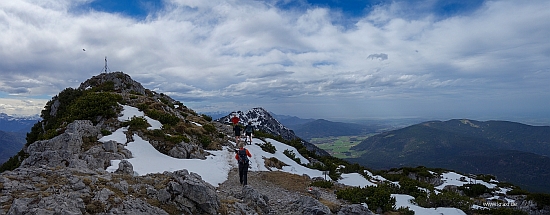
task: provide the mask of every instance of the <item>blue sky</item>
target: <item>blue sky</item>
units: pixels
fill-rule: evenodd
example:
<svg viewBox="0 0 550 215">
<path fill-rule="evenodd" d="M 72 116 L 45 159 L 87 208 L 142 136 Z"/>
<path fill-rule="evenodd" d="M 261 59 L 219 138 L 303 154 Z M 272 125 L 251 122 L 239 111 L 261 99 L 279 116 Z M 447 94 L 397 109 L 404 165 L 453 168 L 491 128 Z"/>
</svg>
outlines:
<svg viewBox="0 0 550 215">
<path fill-rule="evenodd" d="M 13 0 L 0 2 L 0 112 L 11 114 L 38 114 L 49 99 L 67 87 L 75 88 L 87 79 L 100 73 L 107 55 L 111 71 L 123 71 L 150 89 L 167 94 L 199 112 L 244 110 L 260 106 L 278 114 L 294 115 L 306 118 L 342 119 L 349 118 L 387 118 L 418 117 L 432 119 L 468 118 L 483 120 L 496 119 L 519 121 L 550 121 L 550 34 L 550 1 L 445 1 L 439 0 L 395 1 L 335 1 L 277 0 L 257 1 L 211 0 L 116 1 L 94 0 Z"/>
</svg>

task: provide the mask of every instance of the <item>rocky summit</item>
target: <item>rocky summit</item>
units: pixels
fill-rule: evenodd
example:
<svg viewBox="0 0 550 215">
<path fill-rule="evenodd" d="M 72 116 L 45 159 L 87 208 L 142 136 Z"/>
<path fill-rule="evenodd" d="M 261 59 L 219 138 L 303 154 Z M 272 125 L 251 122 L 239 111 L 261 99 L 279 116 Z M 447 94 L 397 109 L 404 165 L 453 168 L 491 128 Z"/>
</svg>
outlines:
<svg viewBox="0 0 550 215">
<path fill-rule="evenodd" d="M 287 214 L 328 214 L 332 212 L 317 199 L 309 197 L 305 187 L 312 181 L 305 175 L 306 184 L 299 192 L 287 190 L 277 186 L 276 188 L 233 185 L 213 185 L 205 181 L 201 175 L 184 169 L 139 175 L 129 160 L 135 156 L 125 146 L 139 138 L 145 140 L 159 152 L 172 158 L 202 160 L 211 155 L 208 151 L 233 150 L 235 146 L 230 140 L 230 131 L 225 124 L 209 120 L 169 96 L 146 89 L 121 71 L 97 75 L 82 83 L 78 89 L 67 88 L 51 99 L 41 113 L 42 120 L 36 123 L 27 135 L 27 142 L 22 150 L 1 167 L 6 170 L 0 174 L 0 214 L 211 214 L 278 214 L 282 211 Z M 122 106 L 136 108 L 145 116 L 122 119 Z M 265 182 L 259 174 L 250 176 L 251 185 Z M 121 134 L 117 141 L 100 141 L 104 137 L 116 134 Z M 149 118 L 157 120 L 162 125 L 155 129 L 150 129 Z M 114 159 L 120 161 L 114 171 L 107 171 Z M 268 199 L 267 194 L 278 196 L 278 203 Z M 295 203 L 291 205 L 282 204 L 281 199 Z M 269 121 L 261 125 L 269 127 Z M 291 198 L 286 197 L 288 193 L 293 193 Z M 238 176 L 232 175 L 230 182 Z M 348 206 L 344 211 L 352 211 Z M 294 134 L 288 130 L 286 134 Z"/>
<path fill-rule="evenodd" d="M 232 124 L 231 119 L 236 116 L 239 120 L 238 124 L 242 125 L 246 125 L 250 122 L 253 127 L 258 130 L 261 130 L 276 136 L 279 136 L 286 140 L 290 140 L 299 139 L 301 144 L 305 146 L 307 150 L 312 151 L 320 156 L 329 156 L 330 154 L 324 150 L 302 139 L 295 134 L 294 131 L 286 127 L 277 120 L 267 111 L 264 108 L 258 107 L 245 111 L 236 111 L 229 114 L 216 120 L 216 121 L 227 124 Z"/>
<path fill-rule="evenodd" d="M 124 126 L 129 126 L 116 119 L 121 104 L 141 106 L 142 110 L 163 119 L 168 124 L 178 125 L 174 122 L 182 122 L 180 127 L 172 128 L 171 132 L 175 133 L 178 128 L 186 141 L 167 141 L 164 135 L 154 135 L 144 130 L 134 128 L 127 131 L 127 142 L 132 141 L 132 134 L 142 135 L 156 145 L 158 149 L 174 157 L 197 158 L 204 158 L 207 153 L 202 149 L 199 137 L 211 137 L 209 143 L 215 148 L 223 140 L 186 121 L 206 122 L 195 113 L 181 104 L 166 96 L 146 89 L 122 72 L 100 74 L 86 81 L 77 89 L 67 88 L 49 101 L 42 113 L 43 120 L 37 123 L 27 137 L 28 142 L 20 153 L 7 162 L 19 161 L 18 167 L 10 171 L 3 172 L 0 176 L 0 214 L 216 214 L 221 205 L 214 186 L 203 181 L 200 175 L 183 170 L 140 176 L 135 176 L 130 162 L 120 162 L 118 170 L 112 173 L 105 170 L 110 164 L 111 160 L 124 160 L 132 157 L 131 152 L 122 145 L 113 141 L 102 143 L 99 139 Z M 115 102 L 111 105 L 100 104 L 102 97 Z M 185 128 L 195 133 L 191 134 L 184 133 Z M 168 119 L 168 113 L 173 115 L 173 119 Z"/>
</svg>

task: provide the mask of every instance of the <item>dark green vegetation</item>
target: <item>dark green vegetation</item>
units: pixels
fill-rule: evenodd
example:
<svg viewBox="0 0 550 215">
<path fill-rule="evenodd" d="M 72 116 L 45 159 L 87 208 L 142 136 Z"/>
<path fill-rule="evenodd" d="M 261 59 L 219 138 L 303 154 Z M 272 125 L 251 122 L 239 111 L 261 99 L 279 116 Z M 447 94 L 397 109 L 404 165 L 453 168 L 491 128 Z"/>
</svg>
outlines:
<svg viewBox="0 0 550 215">
<path fill-rule="evenodd" d="M 42 110 L 41 116 L 43 120 L 32 127 L 31 132 L 27 134 L 27 145 L 39 140 L 50 139 L 62 133 L 63 130 L 58 130 L 74 120 L 81 119 L 91 120 L 95 124 L 102 119 L 111 118 L 115 117 L 120 110 L 117 103 L 122 101 L 122 96 L 115 94 L 104 92 L 97 92 L 95 90 L 82 90 L 67 88 L 61 92 L 55 97 L 47 103 L 44 110 Z M 111 84 L 105 84 L 109 86 Z"/>
<path fill-rule="evenodd" d="M 322 180 L 324 181 L 315 181 L 310 184 L 310 186 L 314 186 L 324 188 L 331 188 L 335 185 L 330 181 L 326 181 Z"/>
<path fill-rule="evenodd" d="M 399 186 L 392 183 L 384 182 L 385 189 L 389 189 L 392 194 L 406 194 L 414 197 L 415 203 L 422 207 L 428 208 L 445 207 L 450 207 L 459 208 L 467 214 L 526 214 L 514 208 L 502 208 L 486 210 L 475 210 L 471 208 L 475 199 L 479 199 L 479 196 L 485 193 L 490 193 L 493 191 L 482 184 L 466 184 L 457 188 L 456 190 L 443 190 L 437 193 L 435 191 L 434 185 L 429 182 L 440 177 L 439 175 L 450 170 L 438 168 L 430 168 L 419 166 L 414 168 L 410 167 L 397 168 L 393 168 L 389 170 L 382 170 L 374 171 L 373 174 L 382 176 L 386 179 L 399 184 Z M 515 195 L 519 194 L 526 195 L 528 199 L 533 199 L 537 198 L 536 202 L 538 207 L 542 208 L 549 205 L 550 194 L 532 194 L 526 191 L 521 190 L 517 187 L 508 183 L 499 183 L 498 186 L 501 187 L 515 188 L 507 194 L 511 195 Z M 492 175 L 476 175 L 477 179 L 486 181 L 486 182 L 494 178 Z M 464 195 L 458 193 L 462 191 Z"/>
<path fill-rule="evenodd" d="M 391 197 L 391 193 L 405 193 L 411 195 L 424 192 L 417 187 L 430 187 L 432 191 L 434 186 L 414 180 L 409 179 L 405 176 L 399 176 L 398 178 L 404 177 L 403 182 L 400 181 L 401 189 L 392 183 L 382 183 L 377 186 L 370 186 L 363 188 L 356 187 L 340 188 L 335 190 L 338 198 L 344 199 L 353 203 L 367 203 L 370 210 L 386 212 L 392 211 L 401 214 L 415 214 L 406 208 L 395 208 L 395 198 Z M 312 158 L 320 162 L 311 163 L 305 166 L 311 168 L 329 172 L 329 176 L 332 180 L 336 180 L 344 173 L 358 173 L 369 179 L 369 177 L 365 172 L 365 168 L 357 164 L 352 164 L 344 160 L 330 156 L 319 156 L 312 152 L 307 150 L 300 139 L 296 139 L 288 141 L 279 136 L 275 136 L 261 131 L 256 131 L 255 136 L 265 141 L 265 138 L 270 138 L 294 147 L 298 150 L 300 154 L 307 158 Z M 315 181 L 309 185 L 328 189 L 333 189 L 334 185 L 331 181 Z M 431 175 L 426 168 L 414 169 L 412 168 L 405 173 L 416 172 L 420 175 L 425 174 Z"/>
<path fill-rule="evenodd" d="M 445 122 L 437 121 L 427 122 L 392 131 L 386 132 L 370 137 L 350 149 L 365 152 L 358 158 L 350 158 L 349 161 L 356 162 L 371 168 L 382 169 L 403 166 L 416 166 L 439 167 L 469 173 L 479 174 L 479 173 L 496 175 L 499 181 L 511 182 L 529 191 L 544 192 L 550 193 L 550 184 L 546 182 L 550 174 L 550 126 L 531 126 L 518 123 L 499 121 L 480 122 L 471 120 L 450 120 Z"/>
<path fill-rule="evenodd" d="M 367 138 L 373 135 L 360 135 L 358 136 L 344 136 L 332 137 L 316 138 L 312 138 L 310 142 L 329 153 L 333 156 L 344 159 L 349 158 L 355 158 L 360 156 L 364 152 L 360 151 L 351 150 L 350 148 L 358 144 Z"/>
<path fill-rule="evenodd" d="M 376 186 L 367 186 L 362 188 L 358 187 L 351 187 L 346 189 L 340 190 L 336 192 L 337 197 L 343 199 L 347 200 L 354 204 L 363 203 L 367 203 L 370 210 L 375 212 L 379 211 L 384 212 L 391 211 L 395 210 L 395 203 L 396 201 L 394 197 L 391 197 L 392 190 L 394 189 L 395 185 L 388 183 L 383 183 Z"/>
<path fill-rule="evenodd" d="M 276 151 L 276 147 L 271 144 L 272 143 L 268 142 L 262 144 L 256 143 L 256 145 L 260 146 L 263 151 L 268 152 L 272 154 L 274 154 Z"/>
<path fill-rule="evenodd" d="M 286 149 L 283 151 L 283 155 L 284 154 L 288 157 L 295 161 L 296 163 L 300 164 L 301 162 L 301 160 L 300 159 L 296 157 L 296 155 L 293 151 Z"/>
</svg>

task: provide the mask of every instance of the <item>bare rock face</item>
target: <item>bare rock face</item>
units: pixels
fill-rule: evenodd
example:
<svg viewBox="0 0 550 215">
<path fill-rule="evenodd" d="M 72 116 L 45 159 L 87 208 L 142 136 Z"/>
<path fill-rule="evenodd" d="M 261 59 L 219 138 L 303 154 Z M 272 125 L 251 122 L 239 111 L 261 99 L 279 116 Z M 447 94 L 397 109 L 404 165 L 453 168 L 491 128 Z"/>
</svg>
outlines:
<svg viewBox="0 0 550 215">
<path fill-rule="evenodd" d="M 265 214 L 269 213 L 271 209 L 268 203 L 269 200 L 267 196 L 263 195 L 249 186 L 244 186 L 242 190 L 242 194 L 246 203 L 248 204 L 248 206 L 256 210 L 257 211 L 261 211 Z"/>
<path fill-rule="evenodd" d="M 93 77 L 84 82 L 80 85 L 79 89 L 84 90 L 91 87 L 96 87 L 109 84 L 113 84 L 114 90 L 123 93 L 137 93 L 142 95 L 146 95 L 146 90 L 139 82 L 135 81 L 128 75 L 122 72 L 114 72 L 110 73 L 103 73 L 99 75 Z"/>
<path fill-rule="evenodd" d="M 374 215 L 374 213 L 372 212 L 366 207 L 362 205 L 358 204 L 354 204 L 350 205 L 347 205 L 341 208 L 339 212 L 336 214 L 341 215 Z"/>
<path fill-rule="evenodd" d="M 203 150 L 202 151 L 198 145 L 185 143 L 180 143 L 171 149 L 168 153 L 168 155 L 175 158 L 190 159 L 206 159 L 206 154 Z"/>
<path fill-rule="evenodd" d="M 329 208 L 328 207 L 317 200 L 311 197 L 307 196 L 301 196 L 300 198 L 292 203 L 292 207 L 298 210 L 301 214 L 308 215 L 315 215 L 332 214 Z"/>
<path fill-rule="evenodd" d="M 99 126 L 94 126 L 89 120 L 77 120 L 67 125 L 63 133 L 49 140 L 36 141 L 24 149 L 29 155 L 18 168 L 12 171 L 7 171 L 0 174 L 0 214 L 170 214 L 174 213 L 185 214 L 216 214 L 220 206 L 220 201 L 213 186 L 205 182 L 199 175 L 183 170 L 143 176 L 134 176 L 133 167 L 126 159 L 131 157 L 131 152 L 114 142 L 101 143 L 96 140 L 101 137 L 101 130 Z M 110 165 L 110 160 L 121 160 L 118 170 L 113 173 L 105 171 L 106 167 Z M 195 151 L 191 147 L 188 151 Z"/>
<path fill-rule="evenodd" d="M 4 188 L 0 190 L 0 214 L 95 214 L 99 213 L 112 214 L 169 214 L 162 208 L 172 208 L 177 212 L 191 214 L 216 214 L 219 208 L 220 202 L 213 187 L 204 181 L 197 174 L 189 174 L 186 170 L 178 171 L 174 173 L 152 174 L 141 177 L 128 177 L 121 174 L 105 174 L 101 172 L 69 168 L 58 169 L 48 168 L 19 168 L 13 171 L 4 172 L 0 176 L 0 184 Z"/>
<path fill-rule="evenodd" d="M 119 164 L 119 166 L 117 170 L 114 172 L 124 174 L 134 175 L 133 166 L 131 163 L 126 160 L 122 160 Z"/>
<path fill-rule="evenodd" d="M 21 167 L 43 166 L 52 167 L 59 167 L 87 168 L 87 163 L 78 157 L 82 150 L 83 137 L 92 137 L 96 138 L 100 133 L 100 129 L 96 127 L 88 120 L 77 120 L 67 126 L 64 133 L 48 140 L 38 141 L 28 146 L 24 151 L 29 154 L 29 157 L 22 162 Z"/>
<path fill-rule="evenodd" d="M 118 150 L 118 143 L 115 141 L 114 141 L 110 140 L 112 141 L 107 141 L 103 143 L 103 148 L 106 150 L 104 151 L 112 152 L 116 153 Z"/>
</svg>

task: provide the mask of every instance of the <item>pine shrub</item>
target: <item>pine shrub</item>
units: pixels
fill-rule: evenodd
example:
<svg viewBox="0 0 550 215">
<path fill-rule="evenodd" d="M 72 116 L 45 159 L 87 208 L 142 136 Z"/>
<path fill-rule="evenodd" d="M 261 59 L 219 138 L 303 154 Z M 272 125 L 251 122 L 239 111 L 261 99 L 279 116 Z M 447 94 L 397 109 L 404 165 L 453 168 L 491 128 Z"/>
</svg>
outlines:
<svg viewBox="0 0 550 215">
<path fill-rule="evenodd" d="M 334 185 L 331 181 L 327 181 L 324 180 L 320 181 L 315 181 L 310 184 L 310 186 L 314 186 L 318 187 L 325 188 L 329 189 L 333 187 Z"/>
<path fill-rule="evenodd" d="M 268 152 L 272 154 L 274 154 L 276 151 L 275 145 L 274 147 L 270 142 L 268 142 L 261 144 L 262 143 L 257 143 L 255 144 L 261 147 L 263 151 Z"/>
</svg>

